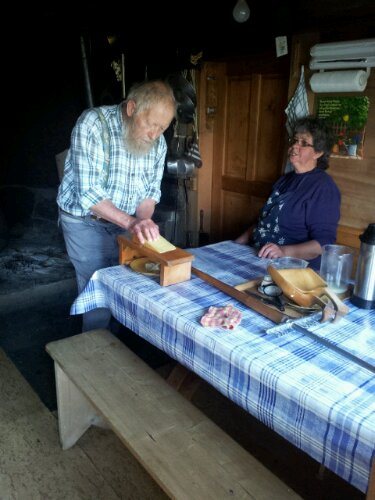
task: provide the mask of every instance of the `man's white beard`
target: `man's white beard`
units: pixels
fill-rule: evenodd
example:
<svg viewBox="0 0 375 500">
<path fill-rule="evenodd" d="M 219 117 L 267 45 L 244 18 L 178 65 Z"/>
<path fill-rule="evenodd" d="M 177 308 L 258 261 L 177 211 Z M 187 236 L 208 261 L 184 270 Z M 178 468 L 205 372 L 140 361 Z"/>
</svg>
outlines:
<svg viewBox="0 0 375 500">
<path fill-rule="evenodd" d="M 134 138 L 133 135 L 134 127 L 133 123 L 134 123 L 132 119 L 128 119 L 124 124 L 123 129 L 123 141 L 125 149 L 130 153 L 136 156 L 144 156 L 148 154 L 154 145 L 155 141 L 148 142 L 142 141 L 144 140 Z"/>
</svg>

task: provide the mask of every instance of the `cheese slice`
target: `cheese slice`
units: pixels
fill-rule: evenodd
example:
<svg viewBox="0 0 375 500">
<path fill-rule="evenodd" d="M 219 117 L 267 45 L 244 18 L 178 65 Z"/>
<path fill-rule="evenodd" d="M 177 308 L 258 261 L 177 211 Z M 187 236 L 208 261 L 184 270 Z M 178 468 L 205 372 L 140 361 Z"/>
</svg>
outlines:
<svg viewBox="0 0 375 500">
<path fill-rule="evenodd" d="M 157 240 L 153 241 L 145 241 L 144 246 L 158 253 L 164 253 L 170 251 L 172 251 L 176 249 L 176 247 L 163 237 L 159 236 Z"/>
<path fill-rule="evenodd" d="M 151 262 L 147 262 L 146 261 L 145 266 L 146 271 L 156 273 L 160 272 L 160 263 Z"/>
</svg>

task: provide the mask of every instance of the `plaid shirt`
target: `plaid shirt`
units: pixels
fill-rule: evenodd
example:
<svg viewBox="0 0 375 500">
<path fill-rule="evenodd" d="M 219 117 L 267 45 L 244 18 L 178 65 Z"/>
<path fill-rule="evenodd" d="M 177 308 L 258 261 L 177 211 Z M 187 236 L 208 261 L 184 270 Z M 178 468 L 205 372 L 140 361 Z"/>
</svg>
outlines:
<svg viewBox="0 0 375 500">
<path fill-rule="evenodd" d="M 107 182 L 104 157 L 103 134 L 102 126 L 99 116 L 95 110 L 91 109 L 84 111 L 78 120 L 72 132 L 70 149 L 66 159 L 63 179 L 58 192 L 57 202 L 60 208 L 76 216 L 88 215 L 92 206 L 106 199 L 110 199 L 116 207 L 130 214 L 134 214 L 138 206 L 143 200 L 151 198 L 157 203 L 160 199 L 160 185 L 164 168 L 164 163 L 167 147 L 163 134 L 157 139 L 154 146 L 147 155 L 140 157 L 131 154 L 126 151 L 123 142 L 123 132 L 122 110 L 121 105 L 100 107 L 107 123 L 110 138 L 109 153 L 109 173 Z"/>
</svg>

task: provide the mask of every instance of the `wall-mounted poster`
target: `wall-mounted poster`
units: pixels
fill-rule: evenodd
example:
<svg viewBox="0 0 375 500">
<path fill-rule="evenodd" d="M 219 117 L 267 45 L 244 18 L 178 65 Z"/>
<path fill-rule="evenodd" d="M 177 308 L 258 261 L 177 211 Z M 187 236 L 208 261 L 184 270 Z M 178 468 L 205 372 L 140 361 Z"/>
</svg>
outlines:
<svg viewBox="0 0 375 500">
<path fill-rule="evenodd" d="M 364 147 L 365 129 L 368 117 L 369 103 L 369 99 L 366 95 L 359 97 L 322 97 L 318 98 L 317 107 L 317 113 L 318 117 L 326 119 L 332 130 L 334 138 L 334 145 L 332 151 L 332 156 L 359 158 L 360 159 L 364 157 Z"/>
</svg>

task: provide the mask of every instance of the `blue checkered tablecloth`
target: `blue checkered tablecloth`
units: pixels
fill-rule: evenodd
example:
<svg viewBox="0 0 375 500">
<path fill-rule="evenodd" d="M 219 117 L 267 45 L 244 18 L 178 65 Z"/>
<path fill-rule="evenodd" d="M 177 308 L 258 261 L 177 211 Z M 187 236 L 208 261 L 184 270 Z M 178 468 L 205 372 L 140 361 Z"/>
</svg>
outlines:
<svg viewBox="0 0 375 500">
<path fill-rule="evenodd" d="M 79 314 L 98 307 L 107 307 L 120 322 L 197 374 L 269 427 L 322 464 L 362 491 L 366 491 L 375 442 L 375 375 L 331 350 L 286 325 L 277 325 L 193 275 L 190 281 L 162 288 L 157 277 L 140 275 L 124 265 L 98 270 L 72 306 L 71 314 Z M 269 261 L 258 258 L 250 247 L 227 241 L 188 251 L 195 255 L 194 266 L 231 285 L 235 285 L 264 275 Z M 347 301 L 350 311 L 338 324 L 320 323 L 312 317 L 307 324 L 310 330 L 375 366 L 375 310 L 360 310 Z M 198 321 L 211 305 L 220 306 L 231 304 L 242 311 L 242 322 L 233 330 L 225 330 L 217 327 L 205 328 Z"/>
</svg>

